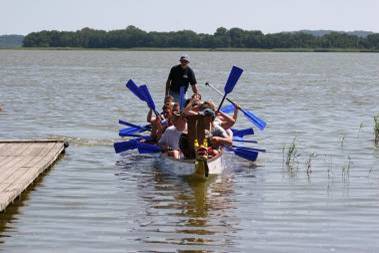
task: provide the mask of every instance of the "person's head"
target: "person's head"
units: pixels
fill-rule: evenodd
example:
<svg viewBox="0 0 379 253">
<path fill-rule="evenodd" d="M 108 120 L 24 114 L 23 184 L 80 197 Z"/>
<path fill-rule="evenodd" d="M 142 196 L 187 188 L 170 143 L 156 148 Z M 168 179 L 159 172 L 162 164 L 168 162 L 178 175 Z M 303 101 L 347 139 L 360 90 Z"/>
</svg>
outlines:
<svg viewBox="0 0 379 253">
<path fill-rule="evenodd" d="M 191 98 L 194 100 L 201 100 L 202 96 L 201 98 L 201 94 L 197 93 L 194 93 Z"/>
<path fill-rule="evenodd" d="M 173 114 L 172 119 L 173 124 L 178 131 L 184 131 L 186 127 L 186 122 L 185 117 L 180 114 L 181 113 L 177 112 Z"/>
<path fill-rule="evenodd" d="M 192 103 L 191 106 L 191 110 L 195 112 L 201 111 L 200 110 L 202 104 L 200 100 L 194 100 L 190 103 Z"/>
<path fill-rule="evenodd" d="M 173 105 L 172 110 L 173 113 L 180 112 L 180 107 L 179 103 L 175 102 Z"/>
<path fill-rule="evenodd" d="M 206 109 L 210 109 L 215 112 L 216 111 L 216 107 L 214 103 L 210 100 L 206 101 L 204 101 L 200 107 L 200 109 L 201 111 Z"/>
<path fill-rule="evenodd" d="M 171 117 L 172 111 L 172 107 L 168 105 L 164 105 L 162 108 L 163 114 L 166 119 L 169 119 L 167 118 Z"/>
<path fill-rule="evenodd" d="M 180 62 L 180 64 L 182 68 L 186 68 L 190 62 L 188 55 L 182 55 L 179 60 Z"/>
<path fill-rule="evenodd" d="M 210 123 L 214 121 L 215 117 L 215 113 L 214 110 L 210 109 L 211 108 L 207 108 L 203 110 L 200 113 L 200 115 L 204 116 L 205 120 Z"/>
<path fill-rule="evenodd" d="M 174 100 L 173 96 L 169 95 L 167 95 L 164 99 L 164 104 L 166 104 L 174 102 Z"/>
</svg>

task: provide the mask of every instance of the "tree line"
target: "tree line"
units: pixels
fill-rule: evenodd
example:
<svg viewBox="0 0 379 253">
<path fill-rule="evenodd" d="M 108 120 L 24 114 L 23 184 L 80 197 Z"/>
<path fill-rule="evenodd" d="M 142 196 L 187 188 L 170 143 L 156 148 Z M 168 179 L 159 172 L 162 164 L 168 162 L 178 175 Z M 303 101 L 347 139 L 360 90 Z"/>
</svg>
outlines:
<svg viewBox="0 0 379 253">
<path fill-rule="evenodd" d="M 256 30 L 245 30 L 238 28 L 234 28 L 228 29 L 221 27 L 216 30 L 214 34 L 197 33 L 190 30 L 186 30 L 171 32 L 146 32 L 134 26 L 129 26 L 125 29 L 107 31 L 84 28 L 75 32 L 67 31 L 47 31 L 33 32 L 24 37 L 23 44 L 24 47 L 70 47 L 93 48 L 134 48 L 138 47 L 163 48 L 258 48 L 266 49 L 277 48 L 336 48 L 369 49 L 379 49 L 379 33 L 374 33 L 364 37 L 338 32 L 333 32 L 321 36 L 317 36 L 304 32 L 285 32 L 268 34 L 264 34 L 260 31 Z"/>
</svg>

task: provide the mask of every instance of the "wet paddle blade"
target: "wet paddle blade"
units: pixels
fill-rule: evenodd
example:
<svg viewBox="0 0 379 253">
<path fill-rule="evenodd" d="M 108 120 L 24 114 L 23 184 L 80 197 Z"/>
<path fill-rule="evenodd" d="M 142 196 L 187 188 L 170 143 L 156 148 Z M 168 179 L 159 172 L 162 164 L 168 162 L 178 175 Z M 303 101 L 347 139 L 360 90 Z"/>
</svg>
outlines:
<svg viewBox="0 0 379 253">
<path fill-rule="evenodd" d="M 243 149 L 236 148 L 235 150 L 234 148 L 234 153 L 238 156 L 243 158 L 247 160 L 254 161 L 256 161 L 258 156 L 258 152 L 254 151 L 247 150 Z"/>
<path fill-rule="evenodd" d="M 242 110 L 243 113 L 247 119 L 255 125 L 261 130 L 262 130 L 266 127 L 267 123 L 255 115 L 250 111 L 244 110 Z"/>
<path fill-rule="evenodd" d="M 136 133 L 140 131 L 140 128 L 131 127 L 127 127 L 129 128 L 126 128 L 119 130 L 119 136 L 123 137 L 128 136 L 134 135 Z"/>
<path fill-rule="evenodd" d="M 161 152 L 161 148 L 159 146 L 151 144 L 144 143 L 140 142 L 137 146 L 139 153 L 143 154 L 150 153 L 156 153 Z"/>
<path fill-rule="evenodd" d="M 243 137 L 247 135 L 254 135 L 254 130 L 252 128 L 240 129 L 236 129 L 232 128 L 231 130 L 232 130 L 234 136 L 239 137 Z"/>
<path fill-rule="evenodd" d="M 224 89 L 225 94 L 231 93 L 239 79 L 242 74 L 243 70 L 241 68 L 234 66 L 233 66 L 228 78 L 227 82 L 226 83 Z"/>
<path fill-rule="evenodd" d="M 131 92 L 141 100 L 143 101 L 145 100 L 144 96 L 140 93 L 139 87 L 136 84 L 131 78 L 127 83 L 126 86 Z"/>
<path fill-rule="evenodd" d="M 180 88 L 180 101 L 179 99 L 180 108 L 181 112 L 184 108 L 185 100 L 185 95 L 184 88 L 182 85 Z"/>
<path fill-rule="evenodd" d="M 129 150 L 136 149 L 137 147 L 137 141 L 138 140 L 134 139 L 132 140 L 131 140 L 123 142 L 118 142 L 114 143 L 114 148 L 116 153 L 120 153 Z"/>
</svg>

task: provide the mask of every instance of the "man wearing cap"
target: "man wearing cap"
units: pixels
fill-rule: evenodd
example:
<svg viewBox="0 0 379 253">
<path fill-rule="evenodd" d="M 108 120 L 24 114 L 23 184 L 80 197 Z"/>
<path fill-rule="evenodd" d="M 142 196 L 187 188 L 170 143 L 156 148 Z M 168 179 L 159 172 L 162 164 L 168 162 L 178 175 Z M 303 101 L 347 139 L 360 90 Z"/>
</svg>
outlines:
<svg viewBox="0 0 379 253">
<path fill-rule="evenodd" d="M 173 96 L 175 101 L 179 102 L 180 92 L 180 87 L 184 87 L 185 94 L 190 84 L 192 89 L 193 93 L 197 94 L 199 92 L 195 75 L 192 69 L 188 65 L 190 62 L 188 55 L 184 55 L 179 58 L 180 64 L 172 67 L 169 74 L 167 82 L 166 81 L 165 97 L 169 95 Z"/>
</svg>

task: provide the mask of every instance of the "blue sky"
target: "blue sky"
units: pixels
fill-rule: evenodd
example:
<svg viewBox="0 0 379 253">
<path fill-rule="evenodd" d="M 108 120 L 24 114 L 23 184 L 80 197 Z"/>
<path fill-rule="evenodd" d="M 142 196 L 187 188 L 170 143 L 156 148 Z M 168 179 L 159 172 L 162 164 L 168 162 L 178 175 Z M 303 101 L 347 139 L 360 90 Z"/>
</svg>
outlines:
<svg viewBox="0 0 379 253">
<path fill-rule="evenodd" d="M 167 31 L 189 29 L 199 32 L 213 33 L 217 27 L 223 26 L 228 28 L 237 27 L 253 30 L 261 30 L 265 33 L 306 29 L 358 30 L 368 30 L 379 32 L 379 0 L 315 0 L 311 1 L 303 0 L 209 0 L 115 0 L 27 0 L 0 0 L 0 34 L 26 34 L 33 31 L 47 30 L 77 30 L 84 27 L 88 27 L 107 30 L 124 28 L 131 24 L 148 31 Z"/>
</svg>

